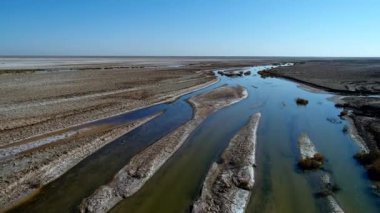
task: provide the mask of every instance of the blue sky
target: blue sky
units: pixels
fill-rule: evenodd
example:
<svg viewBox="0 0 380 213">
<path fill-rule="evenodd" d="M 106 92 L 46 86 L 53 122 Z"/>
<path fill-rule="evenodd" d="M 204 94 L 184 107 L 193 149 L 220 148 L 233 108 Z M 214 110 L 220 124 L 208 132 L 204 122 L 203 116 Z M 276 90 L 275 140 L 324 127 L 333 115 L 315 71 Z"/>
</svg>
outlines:
<svg viewBox="0 0 380 213">
<path fill-rule="evenodd" d="M 380 56 L 380 0 L 170 0 L 31 0 L 0 0 L 0 55 L 144 55 L 233 56 Z"/>
</svg>

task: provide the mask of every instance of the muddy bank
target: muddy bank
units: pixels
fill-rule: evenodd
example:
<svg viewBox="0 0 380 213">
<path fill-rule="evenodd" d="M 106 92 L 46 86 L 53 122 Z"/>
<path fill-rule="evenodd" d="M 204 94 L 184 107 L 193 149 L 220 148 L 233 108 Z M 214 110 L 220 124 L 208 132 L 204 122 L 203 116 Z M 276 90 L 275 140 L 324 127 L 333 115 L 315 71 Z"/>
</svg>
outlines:
<svg viewBox="0 0 380 213">
<path fill-rule="evenodd" d="M 321 88 L 328 91 L 346 94 L 378 94 L 380 91 L 380 59 L 354 59 L 350 60 L 346 59 L 336 60 L 330 60 L 326 59 L 324 60 L 304 61 L 299 63 L 295 63 L 294 66 L 288 67 L 278 67 L 274 69 L 266 70 L 259 73 L 264 77 L 280 77 L 307 84 L 312 86 Z"/>
<path fill-rule="evenodd" d="M 256 133 L 261 114 L 257 113 L 252 116 L 248 124 L 239 131 L 234 137 L 222 155 L 220 161 L 213 164 L 208 173 L 204 182 L 200 198 L 194 203 L 192 212 L 244 212 L 249 200 L 254 183 L 255 152 L 256 142 Z"/>
<path fill-rule="evenodd" d="M 10 150 L 11 154 L 0 160 L 2 167 L 0 174 L 0 184 L 1 188 L 0 195 L 0 203 L 3 209 L 9 207 L 19 200 L 37 190 L 41 187 L 57 178 L 74 166 L 82 160 L 110 142 L 132 130 L 153 119 L 159 115 L 158 114 L 117 126 L 108 125 L 90 128 L 77 132 L 67 137 L 58 139 L 36 147 L 30 144 L 29 149 L 15 153 Z M 11 148 L 17 149 L 17 146 Z"/>
<path fill-rule="evenodd" d="M 322 154 L 318 153 L 315 146 L 307 134 L 301 134 L 298 140 L 299 156 L 300 154 L 299 164 L 298 164 L 301 169 L 303 169 L 306 176 L 314 191 L 314 196 L 316 197 L 319 207 L 322 212 L 343 213 L 344 211 L 335 198 L 334 193 L 339 189 L 329 173 L 321 169 L 325 160 Z M 307 164 L 303 162 L 308 162 Z"/>
<path fill-rule="evenodd" d="M 359 135 L 363 138 L 366 145 L 370 151 L 378 151 L 380 146 L 380 97 L 366 97 L 348 96 L 335 99 L 337 103 L 336 106 L 338 107 L 342 107 L 345 111 L 341 114 L 345 117 L 351 118 L 356 127 Z"/>
<path fill-rule="evenodd" d="M 227 106 L 237 102 L 247 97 L 247 91 L 241 87 L 221 87 L 210 92 L 190 99 L 189 102 L 193 105 L 195 112 L 193 119 L 158 141 L 131 159 L 127 165 L 117 173 L 111 182 L 106 185 L 102 186 L 92 195 L 84 200 L 80 206 L 81 212 L 105 212 L 109 210 L 124 198 L 131 196 L 142 187 L 147 180 L 173 155 L 186 140 L 192 131 L 205 119 L 212 113 Z"/>
</svg>

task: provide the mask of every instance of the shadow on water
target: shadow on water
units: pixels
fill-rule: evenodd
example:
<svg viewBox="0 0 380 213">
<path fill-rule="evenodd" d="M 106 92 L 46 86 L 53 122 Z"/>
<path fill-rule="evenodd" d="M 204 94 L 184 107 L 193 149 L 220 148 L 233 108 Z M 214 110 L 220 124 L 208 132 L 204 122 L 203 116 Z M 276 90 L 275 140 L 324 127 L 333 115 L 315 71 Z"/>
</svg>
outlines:
<svg viewBox="0 0 380 213">
<path fill-rule="evenodd" d="M 175 128 L 189 120 L 193 114 L 191 108 L 185 101 L 192 96 L 209 91 L 224 84 L 245 86 L 249 93 L 248 98 L 213 114 L 194 131 L 186 142 L 136 194 L 120 202 L 111 212 L 188 212 L 192 203 L 199 195 L 203 181 L 211 164 L 217 160 L 235 133 L 248 122 L 249 116 L 256 112 L 262 112 L 262 117 L 258 131 L 256 182 L 247 212 L 321 212 L 322 208 L 318 204 L 305 174 L 296 170 L 296 165 L 298 153 L 297 140 L 301 133 L 306 132 L 319 150 L 328 160 L 325 166 L 342 190 L 337 193 L 336 198 L 346 212 L 380 212 L 379 200 L 370 193 L 370 182 L 364 175 L 364 169 L 351 158 L 359 149 L 350 137 L 342 132 L 345 121 L 335 124 L 327 122 L 326 118 L 338 116 L 340 111 L 334 107 L 334 103 L 327 100 L 332 94 L 307 91 L 290 81 L 271 78 L 261 79 L 256 72 L 266 67 L 253 67 L 251 76 L 232 78 L 220 76 L 221 81 L 210 87 L 184 96 L 170 104 L 162 104 L 139 111 L 143 116 L 164 110 L 164 114 L 103 148 L 83 161 L 61 177 L 44 187 L 39 194 L 16 210 L 26 212 L 62 212 L 75 211 L 81 200 L 89 195 L 99 186 L 110 180 L 115 173 L 129 161 L 131 157 Z M 297 106 L 295 100 L 298 96 L 310 100 L 307 106 Z M 124 123 L 128 116 L 137 115 L 132 112 L 113 120 Z"/>
</svg>

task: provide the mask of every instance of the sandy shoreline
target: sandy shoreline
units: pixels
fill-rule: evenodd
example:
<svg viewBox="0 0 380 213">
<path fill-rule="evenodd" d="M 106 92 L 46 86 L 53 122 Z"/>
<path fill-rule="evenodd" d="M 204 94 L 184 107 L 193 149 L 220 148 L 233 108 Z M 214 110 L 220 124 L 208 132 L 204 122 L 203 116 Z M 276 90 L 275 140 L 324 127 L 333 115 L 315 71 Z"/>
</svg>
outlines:
<svg viewBox="0 0 380 213">
<path fill-rule="evenodd" d="M 189 102 L 193 105 L 195 112 L 193 119 L 175 130 L 132 158 L 130 162 L 116 174 L 112 181 L 106 185 L 100 187 L 89 197 L 83 200 L 80 208 L 82 212 L 105 212 L 109 210 L 124 198 L 132 195 L 140 189 L 154 174 L 183 144 L 194 129 L 212 113 L 216 111 L 239 101 L 247 97 L 244 89 L 240 88 L 221 87 L 210 92 L 190 99 Z"/>
<path fill-rule="evenodd" d="M 194 204 L 192 211 L 193 213 L 212 212 L 227 212 L 240 213 L 244 212 L 249 201 L 255 180 L 254 179 L 255 156 L 256 144 L 256 133 L 261 114 L 257 113 L 252 115 L 249 123 L 240 130 L 231 140 L 229 145 L 223 153 L 220 162 L 212 165 L 205 179 L 200 197 Z"/>
</svg>

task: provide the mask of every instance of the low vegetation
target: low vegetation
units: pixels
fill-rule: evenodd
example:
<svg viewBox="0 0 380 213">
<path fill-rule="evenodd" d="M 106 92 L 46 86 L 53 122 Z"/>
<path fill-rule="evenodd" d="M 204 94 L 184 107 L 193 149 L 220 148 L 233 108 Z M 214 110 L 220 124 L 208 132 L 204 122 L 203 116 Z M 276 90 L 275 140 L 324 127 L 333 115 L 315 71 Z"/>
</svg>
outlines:
<svg viewBox="0 0 380 213">
<path fill-rule="evenodd" d="M 363 165 L 370 165 L 376 161 L 376 160 L 380 159 L 380 152 L 376 151 L 373 151 L 368 153 L 362 152 L 358 153 L 353 157 L 357 160 Z"/>
<path fill-rule="evenodd" d="M 275 74 L 273 72 L 266 70 L 261 70 L 263 71 L 259 71 L 258 74 L 263 78 L 271 77 L 275 77 Z"/>
<path fill-rule="evenodd" d="M 296 104 L 299 105 L 303 105 L 303 106 L 307 105 L 309 101 L 305 99 L 301 98 L 298 97 L 296 100 Z"/>
<path fill-rule="evenodd" d="M 346 116 L 347 114 L 348 116 L 348 111 L 346 110 L 342 110 L 344 111 L 341 111 L 339 116 L 342 117 Z"/>
<path fill-rule="evenodd" d="M 302 159 L 298 162 L 298 166 L 303 170 L 312 170 L 321 168 L 323 164 L 324 160 L 324 156 L 319 153 L 316 153 L 313 157 L 309 157 Z"/>
<path fill-rule="evenodd" d="M 380 180 L 380 159 L 378 159 L 373 163 L 372 163 L 370 167 L 368 169 L 368 175 L 370 179 L 375 180 Z"/>
<path fill-rule="evenodd" d="M 368 174 L 368 177 L 373 180 L 380 180 L 380 152 L 378 151 L 372 151 L 368 153 L 366 153 L 362 152 L 355 155 L 354 158 L 361 164 L 366 166 Z"/>
</svg>

